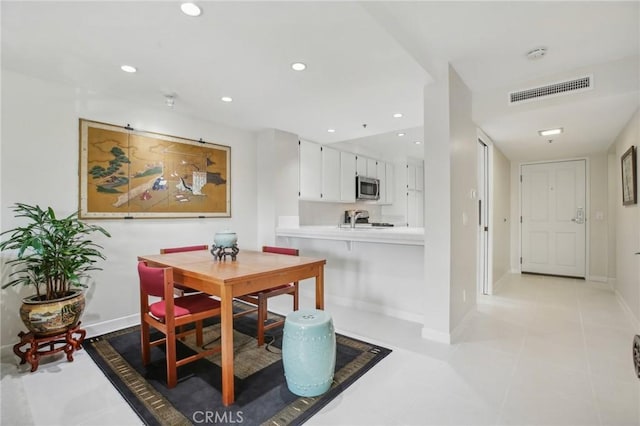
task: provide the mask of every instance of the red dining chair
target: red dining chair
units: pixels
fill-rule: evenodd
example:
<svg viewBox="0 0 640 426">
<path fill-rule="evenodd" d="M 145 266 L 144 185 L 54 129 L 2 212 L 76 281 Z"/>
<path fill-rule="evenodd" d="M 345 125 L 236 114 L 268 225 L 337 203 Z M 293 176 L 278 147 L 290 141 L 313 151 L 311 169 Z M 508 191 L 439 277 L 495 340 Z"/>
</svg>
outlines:
<svg viewBox="0 0 640 426">
<path fill-rule="evenodd" d="M 208 245 L 203 245 L 183 246 L 179 247 L 163 248 L 160 249 L 160 254 L 164 254 L 173 253 L 193 251 L 203 250 L 207 250 L 209 249 Z M 178 283 L 174 283 L 175 291 L 175 296 L 184 296 L 185 294 L 189 294 L 198 293 L 199 291 L 183 285 Z"/>
<path fill-rule="evenodd" d="M 211 298 L 204 294 L 195 294 L 174 298 L 173 268 L 157 268 L 148 266 L 142 261 L 137 264 L 140 283 L 141 334 L 142 359 L 144 366 L 150 363 L 151 347 L 165 343 L 166 352 L 167 387 L 172 389 L 177 383 L 177 368 L 181 366 L 221 351 L 220 346 L 215 347 L 178 360 L 176 353 L 176 339 L 190 334 L 195 333 L 197 346 L 202 346 L 203 340 L 203 319 L 220 316 L 221 309 L 219 301 Z M 162 333 L 165 337 L 152 341 L 150 340 L 150 326 Z M 177 328 L 191 323 L 195 323 L 195 328 L 187 331 L 181 331 Z M 150 304 L 149 296 L 162 298 L 160 300 Z"/>
<path fill-rule="evenodd" d="M 258 346 L 264 345 L 264 332 L 273 328 L 280 326 L 284 324 L 285 319 L 267 323 L 267 318 L 268 308 L 267 303 L 269 298 L 280 295 L 289 294 L 293 296 L 293 311 L 298 310 L 299 302 L 298 281 L 247 295 L 237 297 L 236 298 L 257 306 L 257 333 Z M 298 256 L 299 254 L 299 249 L 269 246 L 262 246 L 262 252 Z M 255 309 L 235 315 L 238 316 L 256 311 Z"/>
</svg>

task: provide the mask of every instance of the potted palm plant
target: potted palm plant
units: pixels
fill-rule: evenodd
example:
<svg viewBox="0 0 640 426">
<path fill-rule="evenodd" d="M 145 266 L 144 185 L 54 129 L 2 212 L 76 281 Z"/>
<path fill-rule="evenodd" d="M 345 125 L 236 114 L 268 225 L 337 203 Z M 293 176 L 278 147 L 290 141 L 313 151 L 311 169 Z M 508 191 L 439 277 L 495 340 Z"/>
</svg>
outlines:
<svg viewBox="0 0 640 426">
<path fill-rule="evenodd" d="M 35 295 L 24 298 L 20 311 L 21 318 L 27 328 L 37 336 L 47 336 L 63 333 L 77 324 L 84 309 L 85 301 L 83 291 L 90 271 L 101 270 L 94 264 L 100 259 L 105 259 L 100 246 L 88 238 L 91 233 L 98 232 L 110 238 L 109 232 L 99 226 L 85 223 L 78 218 L 77 212 L 63 218 L 58 218 L 51 207 L 44 209 L 37 205 L 17 203 L 12 207 L 16 217 L 27 219 L 27 224 L 2 232 L 1 236 L 8 238 L 0 242 L 0 251 L 17 250 L 16 257 L 6 263 L 16 268 L 9 275 L 9 281 L 2 288 L 19 285 L 34 286 Z"/>
</svg>

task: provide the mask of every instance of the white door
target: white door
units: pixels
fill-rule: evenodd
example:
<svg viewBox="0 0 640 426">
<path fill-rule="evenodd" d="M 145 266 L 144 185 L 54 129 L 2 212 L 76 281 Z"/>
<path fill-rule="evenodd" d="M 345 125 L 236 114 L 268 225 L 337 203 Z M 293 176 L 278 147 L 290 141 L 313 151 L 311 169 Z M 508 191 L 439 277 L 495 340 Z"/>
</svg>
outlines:
<svg viewBox="0 0 640 426">
<path fill-rule="evenodd" d="M 490 294 L 489 269 L 489 178 L 488 174 L 489 168 L 489 156 L 488 147 L 482 140 L 478 139 L 478 236 L 478 286 L 482 294 Z"/>
<path fill-rule="evenodd" d="M 578 277 L 585 278 L 586 193 L 585 160 L 577 160 L 526 165 L 521 167 L 521 234 L 521 272 Z"/>
</svg>

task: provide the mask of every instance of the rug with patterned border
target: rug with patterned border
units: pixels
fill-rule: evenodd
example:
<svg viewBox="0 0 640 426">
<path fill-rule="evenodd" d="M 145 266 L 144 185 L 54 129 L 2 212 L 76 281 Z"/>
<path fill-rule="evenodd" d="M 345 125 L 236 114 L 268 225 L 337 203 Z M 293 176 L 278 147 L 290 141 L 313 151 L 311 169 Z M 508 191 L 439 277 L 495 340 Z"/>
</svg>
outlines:
<svg viewBox="0 0 640 426">
<path fill-rule="evenodd" d="M 221 382 L 220 353 L 188 364 L 178 369 L 178 385 L 172 389 L 166 388 L 166 372 L 163 346 L 152 348 L 152 363 L 146 367 L 141 364 L 139 325 L 86 340 L 83 346 L 92 358 L 145 424 L 152 425 L 225 424 L 241 425 L 301 425 L 390 353 L 389 349 L 338 334 L 336 336 L 337 343 L 336 366 L 333 382 L 329 392 L 317 397 L 299 397 L 288 391 L 281 358 L 282 327 L 272 329 L 266 337 L 268 344 L 258 348 L 255 336 L 255 313 L 234 319 L 235 404 L 226 407 L 221 404 Z M 204 328 L 204 348 L 219 344 L 220 335 L 219 323 L 215 319 Z M 195 337 L 191 335 L 178 343 L 178 358 L 186 356 L 202 349 L 195 345 Z M 245 309 L 239 303 L 234 309 Z M 270 313 L 272 320 L 278 317 Z"/>
</svg>

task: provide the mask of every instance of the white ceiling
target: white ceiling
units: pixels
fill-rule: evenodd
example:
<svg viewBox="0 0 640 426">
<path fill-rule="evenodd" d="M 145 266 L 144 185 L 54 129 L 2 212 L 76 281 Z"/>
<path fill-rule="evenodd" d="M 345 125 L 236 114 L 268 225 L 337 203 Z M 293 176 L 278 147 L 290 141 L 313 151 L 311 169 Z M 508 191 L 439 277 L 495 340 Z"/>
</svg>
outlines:
<svg viewBox="0 0 640 426">
<path fill-rule="evenodd" d="M 151 105 L 163 106 L 166 93 L 175 95 L 175 112 L 246 129 L 278 128 L 324 144 L 376 136 L 375 140 L 413 145 L 414 137 L 401 140 L 395 135 L 402 128 L 413 135 L 423 120 L 423 85 L 431 83 L 434 66 L 448 61 L 474 93 L 474 120 L 509 158 L 533 160 L 566 157 L 606 150 L 639 104 L 640 2 L 626 2 L 258 2 L 197 2 L 204 11 L 198 19 L 181 14 L 178 1 L 148 2 L 18 2 L 2 1 L 2 68 L 50 80 L 65 82 L 86 92 L 119 97 Z M 507 92 L 588 74 L 594 76 L 594 90 L 511 107 L 507 105 Z M 551 144 L 537 134 L 538 130 L 562 125 L 566 131 Z M 526 51 L 542 45 L 550 50 L 544 58 L 534 61 L 525 58 Z M 304 61 L 309 67 L 304 73 L 291 71 L 290 63 Z M 125 63 L 138 67 L 137 74 L 126 74 L 118 68 Z M 232 96 L 233 103 L 220 102 L 221 96 Z M 394 112 L 403 112 L 403 118 L 392 118 Z"/>
</svg>

